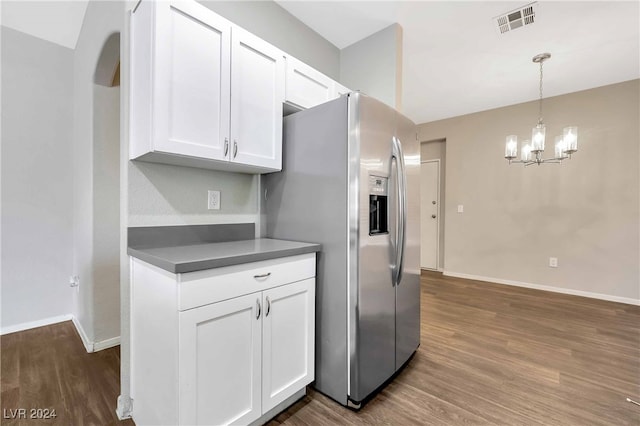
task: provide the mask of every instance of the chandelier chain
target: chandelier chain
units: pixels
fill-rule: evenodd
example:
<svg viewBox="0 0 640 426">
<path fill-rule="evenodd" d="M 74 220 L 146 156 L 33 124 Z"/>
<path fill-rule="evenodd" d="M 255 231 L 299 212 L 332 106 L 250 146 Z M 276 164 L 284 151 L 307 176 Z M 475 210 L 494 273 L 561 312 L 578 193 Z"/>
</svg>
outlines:
<svg viewBox="0 0 640 426">
<path fill-rule="evenodd" d="M 539 117 L 538 124 L 542 124 L 543 123 L 542 110 L 543 88 L 543 61 L 542 59 L 539 63 L 540 68 L 539 87 Z"/>
</svg>

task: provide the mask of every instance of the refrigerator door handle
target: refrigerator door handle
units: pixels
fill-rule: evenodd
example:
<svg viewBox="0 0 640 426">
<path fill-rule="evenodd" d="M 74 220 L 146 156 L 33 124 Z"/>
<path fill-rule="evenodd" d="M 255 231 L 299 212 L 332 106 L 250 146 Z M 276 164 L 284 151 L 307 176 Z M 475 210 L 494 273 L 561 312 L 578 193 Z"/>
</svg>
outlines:
<svg viewBox="0 0 640 426">
<path fill-rule="evenodd" d="M 392 159 L 396 159 L 397 184 L 398 204 L 397 208 L 396 231 L 396 238 L 395 245 L 396 249 L 395 270 L 394 279 L 395 277 L 395 285 L 399 285 L 401 281 L 404 261 L 404 254 L 406 243 L 406 223 L 407 219 L 406 208 L 406 173 L 401 141 L 394 136 L 392 139 Z"/>
</svg>

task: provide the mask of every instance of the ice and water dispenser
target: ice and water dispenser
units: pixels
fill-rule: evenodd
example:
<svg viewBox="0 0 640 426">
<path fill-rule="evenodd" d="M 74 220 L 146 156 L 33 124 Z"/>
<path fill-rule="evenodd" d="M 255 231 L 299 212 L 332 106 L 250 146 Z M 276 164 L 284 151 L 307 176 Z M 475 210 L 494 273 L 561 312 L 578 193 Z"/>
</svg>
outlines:
<svg viewBox="0 0 640 426">
<path fill-rule="evenodd" d="M 369 235 L 388 234 L 388 192 L 387 188 L 388 178 L 376 176 L 369 176 Z"/>
</svg>

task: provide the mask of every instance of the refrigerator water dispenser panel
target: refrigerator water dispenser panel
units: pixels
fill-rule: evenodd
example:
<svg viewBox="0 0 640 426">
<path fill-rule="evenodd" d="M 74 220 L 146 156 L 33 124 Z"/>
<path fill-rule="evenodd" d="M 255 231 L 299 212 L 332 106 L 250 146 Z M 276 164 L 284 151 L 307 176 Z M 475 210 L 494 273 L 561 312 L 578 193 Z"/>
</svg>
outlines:
<svg viewBox="0 0 640 426">
<path fill-rule="evenodd" d="M 369 235 L 377 235 L 388 234 L 388 204 L 387 185 L 388 181 L 387 177 L 371 176 L 369 178 Z"/>
</svg>

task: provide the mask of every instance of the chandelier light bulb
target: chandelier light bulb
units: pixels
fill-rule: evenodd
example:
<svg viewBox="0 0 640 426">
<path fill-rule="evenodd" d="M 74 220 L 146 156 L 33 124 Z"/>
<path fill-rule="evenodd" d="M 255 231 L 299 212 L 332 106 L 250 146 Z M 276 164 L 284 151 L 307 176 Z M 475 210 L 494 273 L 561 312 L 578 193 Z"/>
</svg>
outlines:
<svg viewBox="0 0 640 426">
<path fill-rule="evenodd" d="M 515 135 L 510 135 L 506 137 L 505 154 L 505 158 L 510 160 L 516 158 L 517 156 L 517 136 Z"/>
<path fill-rule="evenodd" d="M 531 153 L 532 150 L 528 140 L 524 140 L 526 141 L 523 141 L 523 145 L 521 151 L 521 161 L 526 162 L 531 161 L 532 156 Z"/>
<path fill-rule="evenodd" d="M 564 141 L 564 137 L 562 136 L 556 136 L 555 139 L 555 158 L 560 160 L 568 158 L 568 154 L 566 152 L 566 145 Z"/>
<path fill-rule="evenodd" d="M 544 124 L 539 124 L 532 129 L 532 134 L 531 151 L 535 153 L 544 151 L 545 145 L 545 136 L 546 130 Z"/>
<path fill-rule="evenodd" d="M 576 126 L 572 126 L 563 128 L 563 134 L 566 151 L 569 155 L 577 151 L 577 143 L 578 133 L 577 135 L 578 130 Z"/>
</svg>

